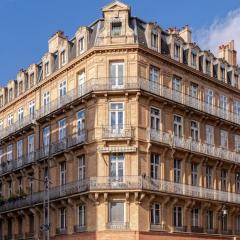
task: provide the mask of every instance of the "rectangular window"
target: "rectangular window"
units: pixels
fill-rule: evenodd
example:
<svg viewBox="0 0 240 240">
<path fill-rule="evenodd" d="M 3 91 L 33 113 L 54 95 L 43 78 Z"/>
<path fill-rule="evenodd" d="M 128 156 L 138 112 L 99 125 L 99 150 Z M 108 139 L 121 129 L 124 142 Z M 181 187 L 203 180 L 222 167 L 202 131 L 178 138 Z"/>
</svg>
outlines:
<svg viewBox="0 0 240 240">
<path fill-rule="evenodd" d="M 112 177 L 113 181 L 117 179 L 117 180 L 121 180 L 124 174 L 124 155 L 125 154 L 121 153 L 110 154 L 110 176 Z"/>
<path fill-rule="evenodd" d="M 191 65 L 194 67 L 196 67 L 197 63 L 196 65 L 197 59 L 197 54 L 194 52 L 192 52 L 191 55 Z"/>
<path fill-rule="evenodd" d="M 62 230 L 66 229 L 66 208 L 60 208 L 59 211 L 59 228 Z"/>
<path fill-rule="evenodd" d="M 81 37 L 79 40 L 79 54 L 83 53 L 85 49 L 84 38 L 85 37 Z"/>
<path fill-rule="evenodd" d="M 112 131 L 116 131 L 117 132 L 122 129 L 123 129 L 124 125 L 124 104 L 122 103 L 110 103 L 110 117 L 109 115 L 110 120 L 110 124 Z"/>
<path fill-rule="evenodd" d="M 212 188 L 212 167 L 210 166 L 206 166 L 206 188 Z"/>
<path fill-rule="evenodd" d="M 23 90 L 23 83 L 24 82 L 20 81 L 18 87 L 18 95 L 22 94 Z"/>
<path fill-rule="evenodd" d="M 121 88 L 123 87 L 124 75 L 124 63 L 122 62 L 111 62 L 109 68 L 110 66 L 110 74 L 109 72 L 110 78 L 110 87 L 113 88 Z"/>
<path fill-rule="evenodd" d="M 208 60 L 206 60 L 206 72 L 209 76 L 211 73 L 211 62 Z"/>
<path fill-rule="evenodd" d="M 179 60 L 180 56 L 180 45 L 176 43 L 175 45 L 174 43 L 174 56 L 176 60 Z"/>
<path fill-rule="evenodd" d="M 32 119 L 32 121 L 35 117 L 35 101 L 31 101 L 29 104 L 29 111 L 30 119 Z"/>
<path fill-rule="evenodd" d="M 23 122 L 24 114 L 23 107 L 22 107 L 18 109 L 18 119 L 19 123 Z"/>
<path fill-rule="evenodd" d="M 81 155 L 78 160 L 78 180 L 82 180 L 85 179 L 86 175 L 86 171 L 85 160 L 85 155 Z"/>
<path fill-rule="evenodd" d="M 154 130 L 159 131 L 160 129 L 160 110 L 156 108 L 152 107 L 151 108 L 151 129 Z"/>
<path fill-rule="evenodd" d="M 20 161 L 22 160 L 23 156 L 23 140 L 19 140 L 17 143 L 17 160 Z"/>
<path fill-rule="evenodd" d="M 209 125 L 206 125 L 206 143 L 209 145 L 214 145 L 214 127 Z"/>
<path fill-rule="evenodd" d="M 228 132 L 223 130 L 220 131 L 221 138 L 220 136 L 221 142 L 221 147 L 225 149 L 229 148 L 228 147 Z"/>
<path fill-rule="evenodd" d="M 182 217 L 183 219 L 182 211 L 182 207 L 174 207 L 174 211 L 173 222 L 175 227 L 182 227 Z"/>
<path fill-rule="evenodd" d="M 172 82 L 172 87 L 173 91 L 179 92 L 183 92 L 180 90 L 182 90 L 181 81 L 181 79 L 176 77 L 175 75 Z"/>
<path fill-rule="evenodd" d="M 86 79 L 86 77 L 85 70 L 83 70 L 79 72 L 78 75 L 78 90 L 79 96 L 82 96 L 85 92 L 85 84 L 84 86 Z"/>
<path fill-rule="evenodd" d="M 225 81 L 225 68 L 223 67 L 220 68 L 221 74 L 221 80 L 224 81 Z"/>
<path fill-rule="evenodd" d="M 159 73 L 159 69 L 155 67 L 151 66 L 150 68 L 149 77 L 150 82 L 157 83 L 159 83 L 159 78 L 160 74 Z"/>
<path fill-rule="evenodd" d="M 240 117 L 240 101 L 235 101 L 234 104 L 234 112 L 236 115 L 236 117 Z"/>
<path fill-rule="evenodd" d="M 60 165 L 60 184 L 61 186 L 66 184 L 66 162 L 61 162 Z"/>
<path fill-rule="evenodd" d="M 66 62 L 66 52 L 67 51 L 63 50 L 60 55 L 61 63 L 61 65 L 64 65 Z"/>
<path fill-rule="evenodd" d="M 197 186 L 198 184 L 198 164 L 196 163 L 192 163 L 191 166 L 191 182 L 192 186 Z"/>
<path fill-rule="evenodd" d="M 208 107 L 212 107 L 213 103 L 213 91 L 209 89 L 206 89 L 205 92 L 205 101 Z"/>
<path fill-rule="evenodd" d="M 11 87 L 9 90 L 9 101 L 12 101 L 13 97 L 13 89 Z"/>
<path fill-rule="evenodd" d="M 33 134 L 29 136 L 28 137 L 28 160 L 30 161 L 34 159 L 34 136 Z"/>
<path fill-rule="evenodd" d="M 240 232 L 240 216 L 239 214 L 236 218 L 236 231 L 238 235 Z"/>
<path fill-rule="evenodd" d="M 12 181 L 10 181 L 12 180 L 8 181 L 8 195 L 9 197 L 12 196 Z"/>
<path fill-rule="evenodd" d="M 13 160 L 13 145 L 11 144 L 7 146 L 7 161 L 10 162 Z"/>
<path fill-rule="evenodd" d="M 213 228 L 213 211 L 211 210 L 207 210 L 206 219 L 206 226 L 207 230 L 212 230 Z"/>
<path fill-rule="evenodd" d="M 159 154 L 151 153 L 151 178 L 155 179 L 159 179 L 160 177 L 160 156 Z"/>
<path fill-rule="evenodd" d="M 111 36 L 121 36 L 122 32 L 122 22 L 118 21 L 114 22 L 112 22 L 111 25 Z"/>
<path fill-rule="evenodd" d="M 151 224 L 158 225 L 160 224 L 160 215 L 161 217 L 160 212 L 160 206 L 162 206 L 158 203 L 154 203 L 153 205 L 152 203 L 151 210 Z"/>
<path fill-rule="evenodd" d="M 235 133 L 235 150 L 236 152 L 240 152 L 240 135 L 236 135 Z"/>
<path fill-rule="evenodd" d="M 9 114 L 8 117 L 8 126 L 14 125 L 13 124 L 13 114 Z"/>
<path fill-rule="evenodd" d="M 235 189 L 236 193 L 240 193 L 240 172 L 237 172 L 235 176 Z"/>
<path fill-rule="evenodd" d="M 158 33 L 156 31 L 152 31 L 151 36 L 151 47 L 157 50 L 158 48 Z"/>
<path fill-rule="evenodd" d="M 190 88 L 190 94 L 191 98 L 197 99 L 198 97 L 198 85 L 194 83 L 191 83 Z"/>
<path fill-rule="evenodd" d="M 3 126 L 3 120 L 0 120 L 0 130 L 3 130 L 4 126 L 3 128 L 4 124 Z"/>
<path fill-rule="evenodd" d="M 191 221 L 192 219 L 191 223 L 192 221 L 192 226 L 194 227 L 198 227 L 199 225 L 199 209 L 197 208 L 193 208 L 191 211 Z"/>
<path fill-rule="evenodd" d="M 85 221 L 86 217 L 86 207 L 85 205 L 81 205 L 79 206 L 78 207 L 78 226 L 83 227 L 86 225 L 85 223 L 86 219 Z"/>
<path fill-rule="evenodd" d="M 64 81 L 60 83 L 59 88 L 59 96 L 60 98 L 66 96 L 67 90 L 66 81 Z"/>
<path fill-rule="evenodd" d="M 59 121 L 58 120 L 59 134 L 59 140 L 60 142 L 66 139 L 66 118 L 63 119 Z"/>
<path fill-rule="evenodd" d="M 50 127 L 48 126 L 44 128 L 43 131 L 43 144 L 44 152 L 45 156 L 49 154 L 50 142 Z"/>
<path fill-rule="evenodd" d="M 124 223 L 124 202 L 110 202 L 109 207 L 109 222 L 112 223 Z"/>
<path fill-rule="evenodd" d="M 228 102 L 228 98 L 226 96 L 222 95 L 220 97 L 220 108 L 222 112 L 226 112 L 227 110 Z"/>
<path fill-rule="evenodd" d="M 82 110 L 78 112 L 77 115 L 77 137 L 82 137 L 85 133 L 85 110 Z"/>
<path fill-rule="evenodd" d="M 193 141 L 198 142 L 199 140 L 199 122 L 195 121 L 191 121 L 191 137 Z"/>
<path fill-rule="evenodd" d="M 0 148 L 0 169 L 2 165 L 1 165 L 3 161 L 3 154 L 4 156 L 3 150 L 4 149 Z"/>
<path fill-rule="evenodd" d="M 45 92 L 43 95 L 43 101 L 44 113 L 49 113 L 50 111 L 50 92 L 48 91 L 49 92 Z"/>
<path fill-rule="evenodd" d="M 30 87 L 34 86 L 34 73 L 31 73 L 30 76 Z"/>
<path fill-rule="evenodd" d="M 45 63 L 44 67 L 45 71 L 45 75 L 48 76 L 49 74 L 49 62 Z"/>
<path fill-rule="evenodd" d="M 222 191 L 226 191 L 227 189 L 227 171 L 222 169 L 221 172 L 221 189 Z"/>
<path fill-rule="evenodd" d="M 174 182 L 176 183 L 180 183 L 181 181 L 181 160 L 175 159 L 174 160 Z"/>
<path fill-rule="evenodd" d="M 182 137 L 183 130 L 183 126 L 182 123 L 183 125 L 182 117 L 177 115 L 174 115 L 174 136 L 178 137 Z"/>
</svg>

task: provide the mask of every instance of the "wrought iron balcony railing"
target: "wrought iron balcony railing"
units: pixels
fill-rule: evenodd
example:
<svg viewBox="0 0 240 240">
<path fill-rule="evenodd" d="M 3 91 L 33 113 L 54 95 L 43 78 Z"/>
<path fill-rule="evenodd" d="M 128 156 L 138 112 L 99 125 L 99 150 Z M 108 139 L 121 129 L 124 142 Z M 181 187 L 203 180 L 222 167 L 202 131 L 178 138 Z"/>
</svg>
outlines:
<svg viewBox="0 0 240 240">
<path fill-rule="evenodd" d="M 194 141 L 190 138 L 178 137 L 173 135 L 173 134 L 155 130 L 150 128 L 149 132 L 149 136 L 150 140 L 156 141 L 161 143 L 166 144 L 174 148 L 180 148 L 185 149 L 189 151 L 211 156 L 217 158 L 223 159 L 229 161 L 235 162 L 236 163 L 240 163 L 240 153 L 238 153 L 234 151 L 230 151 L 230 150 L 205 143 Z"/>
<path fill-rule="evenodd" d="M 55 200 L 64 197 L 90 191 L 100 191 L 115 190 L 119 191 L 121 190 L 124 192 L 128 190 L 148 190 L 176 195 L 186 196 L 194 198 L 198 198 L 223 202 L 235 203 L 240 204 L 239 194 L 229 192 L 225 192 L 217 190 L 194 186 L 178 183 L 166 181 L 158 179 L 152 179 L 148 177 L 136 176 L 126 176 L 118 178 L 112 177 L 92 177 L 85 179 L 73 182 L 68 183 L 64 185 L 53 187 L 50 190 L 50 200 Z M 10 210 L 17 209 L 38 204 L 42 204 L 44 196 L 44 192 L 37 192 L 21 197 L 15 200 L 7 201 L 3 202 L 0 206 L 0 212 L 6 212 Z"/>
<path fill-rule="evenodd" d="M 102 127 L 102 138 L 105 139 L 111 139 L 116 138 L 121 139 L 125 138 L 130 139 L 134 137 L 134 131 L 133 127 L 132 127 L 128 125 L 116 125 L 114 126 L 106 126 Z"/>
<path fill-rule="evenodd" d="M 119 230 L 129 229 L 129 223 L 127 222 L 110 222 L 106 224 L 106 229 Z"/>
</svg>

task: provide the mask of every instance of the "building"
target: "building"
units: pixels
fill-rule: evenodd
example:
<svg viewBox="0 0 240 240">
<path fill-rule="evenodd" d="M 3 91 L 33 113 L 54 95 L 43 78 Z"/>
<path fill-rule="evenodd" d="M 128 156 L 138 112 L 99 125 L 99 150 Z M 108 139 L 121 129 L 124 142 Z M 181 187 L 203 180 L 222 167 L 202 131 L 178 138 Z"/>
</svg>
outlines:
<svg viewBox="0 0 240 240">
<path fill-rule="evenodd" d="M 201 50 L 196 43 L 192 43 L 191 31 L 187 25 L 180 30 L 173 28 L 164 30 L 155 23 L 148 23 L 136 17 L 132 17 L 130 7 L 117 0 L 102 9 L 103 17 L 87 27 L 80 27 L 71 41 L 60 31 L 54 34 L 48 42 L 49 49 L 38 64 L 31 64 L 28 69 L 19 71 L 15 80 L 8 81 L 7 86 L 0 88 L 0 189 L 0 239 L 43 239 L 48 232 L 48 218 L 50 218 L 50 239 L 122 240 L 201 239 L 240 239 L 240 231 L 240 83 L 234 42 L 220 46 L 218 58 L 209 51 Z"/>
</svg>

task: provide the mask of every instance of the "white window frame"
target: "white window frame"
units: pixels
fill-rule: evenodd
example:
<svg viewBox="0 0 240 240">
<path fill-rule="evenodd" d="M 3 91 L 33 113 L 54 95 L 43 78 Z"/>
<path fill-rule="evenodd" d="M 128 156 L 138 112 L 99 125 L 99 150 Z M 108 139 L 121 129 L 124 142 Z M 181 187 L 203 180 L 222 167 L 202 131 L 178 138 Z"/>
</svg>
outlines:
<svg viewBox="0 0 240 240">
<path fill-rule="evenodd" d="M 10 163 L 13 159 L 13 144 L 9 144 L 8 146 L 7 144 L 7 162 Z"/>
<path fill-rule="evenodd" d="M 228 132 L 224 130 L 220 130 L 220 140 L 221 148 L 228 149 Z"/>
<path fill-rule="evenodd" d="M 174 159 L 174 182 L 177 183 L 181 183 L 182 175 L 182 163 L 180 159 Z"/>
<path fill-rule="evenodd" d="M 193 227 L 198 227 L 199 225 L 199 209 L 197 208 L 192 208 L 191 213 L 191 223 Z"/>
<path fill-rule="evenodd" d="M 158 32 L 156 30 L 152 30 L 151 33 L 151 48 L 156 49 L 154 50 L 158 50 L 158 41 L 159 37 L 158 36 Z"/>
<path fill-rule="evenodd" d="M 117 181 L 122 180 L 125 174 L 125 157 L 124 153 L 112 153 L 111 155 L 110 153 L 109 160 L 110 161 L 109 168 L 110 174 L 109 174 L 113 181 Z M 115 167 L 112 166 L 114 165 Z M 121 173 L 122 171 L 122 175 Z"/>
<path fill-rule="evenodd" d="M 175 206 L 173 210 L 173 225 L 176 227 L 182 227 L 183 225 L 183 208 L 180 206 Z M 181 216 L 179 220 L 179 217 L 179 213 L 181 213 Z"/>
<path fill-rule="evenodd" d="M 66 208 L 60 208 L 59 211 L 59 229 L 64 230 L 65 230 L 67 225 L 66 224 L 66 219 L 67 221 L 66 216 Z M 63 223 L 62 221 L 63 219 Z"/>
<path fill-rule="evenodd" d="M 79 53 L 80 54 L 82 54 L 85 50 L 85 37 L 83 36 L 81 36 L 78 41 Z"/>
<path fill-rule="evenodd" d="M 126 215 L 126 209 L 125 202 L 123 201 L 113 201 L 109 202 L 109 214 L 108 219 L 109 223 L 118 224 L 122 224 L 124 223 L 126 218 L 125 219 Z M 116 203 L 123 204 L 123 221 L 121 220 L 113 221 L 111 218 L 111 208 L 112 204 L 113 204 Z"/>
<path fill-rule="evenodd" d="M 35 142 L 34 144 L 35 140 L 34 142 L 35 138 L 34 140 L 34 134 L 32 134 L 28 136 L 28 158 L 29 160 L 33 160 L 34 156 L 35 147 L 34 146 Z"/>
<path fill-rule="evenodd" d="M 161 204 L 159 203 L 153 203 L 151 206 L 150 216 L 151 224 L 154 225 L 160 225 L 161 223 Z M 157 219 L 157 214 L 159 217 L 159 219 Z"/>
<path fill-rule="evenodd" d="M 109 126 L 111 126 L 112 131 L 118 131 L 123 129 L 125 124 L 125 106 L 124 102 L 110 102 L 109 105 Z M 112 115 L 113 112 L 115 116 L 115 125 L 113 125 L 111 120 L 113 119 L 111 117 Z M 120 123 L 119 119 L 119 113 L 121 113 L 122 111 L 122 123 Z M 116 108 L 113 108 L 114 103 L 116 106 Z"/>
<path fill-rule="evenodd" d="M 80 180 L 80 181 L 85 179 L 86 177 L 86 162 L 85 155 L 81 155 L 80 157 L 79 155 L 78 162 L 78 180 Z"/>
<path fill-rule="evenodd" d="M 59 172 L 60 180 L 59 178 L 60 184 L 60 186 L 62 186 L 66 184 L 66 174 L 67 168 L 66 164 L 67 165 L 65 161 L 61 162 L 60 161 L 59 168 Z"/>
<path fill-rule="evenodd" d="M 34 100 L 30 102 L 29 103 L 29 111 L 30 119 L 34 119 L 35 117 L 35 101 Z"/>
<path fill-rule="evenodd" d="M 67 94 L 67 81 L 65 80 L 63 81 L 59 84 L 59 98 L 62 98 L 66 96 Z"/>
<path fill-rule="evenodd" d="M 206 188 L 211 189 L 213 184 L 213 168 L 210 166 L 206 166 Z"/>
<path fill-rule="evenodd" d="M 58 139 L 60 142 L 65 140 L 67 136 L 67 130 L 66 132 L 67 128 L 66 130 L 67 126 L 67 123 L 66 118 L 64 118 L 58 121 Z"/>
<path fill-rule="evenodd" d="M 235 144 L 235 150 L 236 152 L 240 152 L 240 135 L 236 134 L 235 134 L 234 138 Z"/>
<path fill-rule="evenodd" d="M 47 91 L 43 93 L 43 104 L 44 112 L 46 112 L 50 111 L 50 93 L 51 92 Z"/>
<path fill-rule="evenodd" d="M 20 161 L 22 160 L 23 156 L 23 140 L 21 139 L 22 140 L 18 140 L 17 143 L 17 160 Z"/>
<path fill-rule="evenodd" d="M 12 113 L 8 115 L 8 126 L 14 125 L 13 124 L 14 120 L 13 122 L 14 116 L 13 118 L 13 113 Z"/>
<path fill-rule="evenodd" d="M 206 141 L 207 145 L 209 145 L 213 146 L 214 144 L 214 127 L 210 125 L 206 125 Z"/>
<path fill-rule="evenodd" d="M 200 134 L 199 122 L 195 121 L 196 120 L 191 120 L 191 135 L 192 141 L 197 142 L 198 142 L 200 138 L 199 134 Z"/>
<path fill-rule="evenodd" d="M 160 131 L 161 127 L 161 111 L 160 109 L 155 107 L 151 107 L 150 110 L 150 124 L 151 130 Z"/>
<path fill-rule="evenodd" d="M 110 62 L 109 65 L 109 70 L 110 82 L 111 88 L 116 89 L 123 88 L 124 84 L 124 77 L 125 67 L 125 63 L 122 61 L 118 61 L 120 62 Z M 112 77 L 111 73 L 112 75 L 111 70 L 113 66 L 115 69 L 115 75 L 113 76 Z M 123 76 L 119 75 L 120 71 L 119 69 L 121 68 L 122 66 L 122 75 Z"/>
<path fill-rule="evenodd" d="M 174 114 L 173 119 L 173 124 L 174 136 L 181 138 L 183 137 L 183 117 L 179 115 Z"/>
<path fill-rule="evenodd" d="M 192 186 L 197 186 L 198 184 L 198 164 L 194 162 L 192 162 L 191 165 L 191 182 Z"/>
<path fill-rule="evenodd" d="M 20 107 L 18 110 L 18 122 L 21 122 L 19 123 L 23 122 L 24 118 L 24 111 L 23 107 Z"/>
<path fill-rule="evenodd" d="M 150 161 L 150 175 L 152 179 L 160 179 L 160 172 L 161 160 L 160 155 L 155 153 L 151 153 L 150 158 L 151 158 Z"/>
<path fill-rule="evenodd" d="M 66 50 L 65 49 L 61 51 L 60 56 L 61 66 L 65 65 L 66 63 Z"/>
</svg>

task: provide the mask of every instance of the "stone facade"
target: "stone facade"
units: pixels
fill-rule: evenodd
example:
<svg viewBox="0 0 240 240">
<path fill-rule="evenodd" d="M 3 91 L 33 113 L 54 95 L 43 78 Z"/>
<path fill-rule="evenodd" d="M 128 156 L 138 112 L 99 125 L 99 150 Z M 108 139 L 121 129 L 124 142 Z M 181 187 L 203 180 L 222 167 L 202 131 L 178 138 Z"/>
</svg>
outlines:
<svg viewBox="0 0 240 240">
<path fill-rule="evenodd" d="M 182 30 L 172 29 L 165 31 L 155 23 L 148 23 L 131 15 L 131 8 L 117 0 L 102 9 L 103 17 L 87 27 L 80 27 L 73 39 L 69 40 L 61 31 L 54 34 L 49 41 L 49 50 L 42 58 L 40 64 L 31 64 L 28 69 L 19 71 L 16 80 L 9 81 L 6 87 L 0 88 L 0 193 L 0 239 L 43 239 L 48 229 L 47 219 L 50 218 L 49 234 L 51 239 L 87 240 L 104 239 L 129 240 L 162 239 L 238 239 L 240 231 L 240 167 L 240 125 L 239 70 L 236 64 L 236 53 L 233 42 L 219 48 L 219 59 L 210 52 L 202 50 L 192 41 L 190 29 L 186 25 Z M 49 216 L 44 215 L 44 203 L 47 179 L 49 179 Z"/>
</svg>

